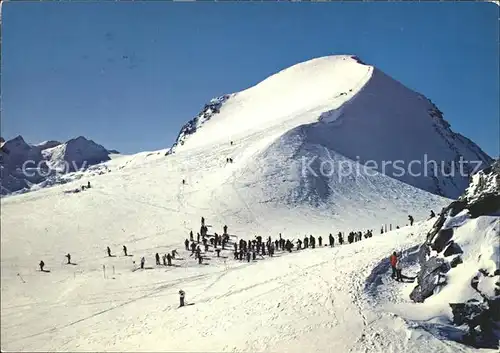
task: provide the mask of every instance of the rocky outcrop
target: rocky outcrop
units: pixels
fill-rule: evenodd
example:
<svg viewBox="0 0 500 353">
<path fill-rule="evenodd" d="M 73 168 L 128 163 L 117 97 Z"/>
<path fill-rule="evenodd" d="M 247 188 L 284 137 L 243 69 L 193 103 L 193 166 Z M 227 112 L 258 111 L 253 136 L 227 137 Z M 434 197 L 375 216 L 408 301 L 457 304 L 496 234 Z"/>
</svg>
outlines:
<svg viewBox="0 0 500 353">
<path fill-rule="evenodd" d="M 411 293 L 410 298 L 416 302 L 423 302 L 438 291 L 440 287 L 447 285 L 446 274 L 451 268 L 459 269 L 463 261 L 464 250 L 454 239 L 454 231 L 469 219 L 490 215 L 500 215 L 500 162 L 498 160 L 489 167 L 473 176 L 469 187 L 461 197 L 442 210 L 428 234 L 425 243 L 421 245 L 419 255 L 420 271 L 418 275 L 418 283 Z M 469 325 L 470 336 L 475 342 L 475 327 L 480 326 L 482 341 L 495 340 L 494 333 L 495 320 L 499 321 L 500 297 L 500 271 L 482 268 L 478 268 L 478 272 L 469 285 L 482 297 L 484 301 L 471 300 L 461 303 L 450 303 L 454 316 L 454 320 L 457 325 L 465 323 Z M 482 286 L 481 283 L 489 283 L 489 286 Z"/>
</svg>

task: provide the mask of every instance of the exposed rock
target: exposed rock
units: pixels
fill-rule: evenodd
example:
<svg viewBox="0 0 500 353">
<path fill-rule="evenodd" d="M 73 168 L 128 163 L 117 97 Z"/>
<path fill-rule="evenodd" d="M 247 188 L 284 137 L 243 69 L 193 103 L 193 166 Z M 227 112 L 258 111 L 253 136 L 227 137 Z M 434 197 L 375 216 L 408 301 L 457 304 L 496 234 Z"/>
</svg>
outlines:
<svg viewBox="0 0 500 353">
<path fill-rule="evenodd" d="M 464 263 L 463 262 L 462 258 L 459 256 L 457 256 L 453 258 L 450 263 L 451 268 L 454 268 L 460 264 Z"/>
<path fill-rule="evenodd" d="M 201 112 L 194 118 L 186 123 L 181 129 L 174 143 L 170 149 L 166 153 L 167 156 L 175 152 L 176 147 L 179 145 L 183 145 L 186 139 L 191 135 L 197 131 L 205 122 L 209 120 L 215 115 L 219 113 L 222 106 L 232 95 L 224 95 L 219 97 L 212 99 L 209 103 L 205 105 Z"/>
<path fill-rule="evenodd" d="M 437 234 L 431 246 L 432 250 L 434 250 L 438 252 L 438 253 L 442 251 L 451 239 L 453 236 L 453 229 L 451 228 L 449 229 L 440 229 Z"/>
<path fill-rule="evenodd" d="M 414 288 L 410 295 L 411 299 L 416 302 L 424 302 L 424 300 L 433 294 L 436 287 L 444 284 L 445 276 L 443 276 L 451 267 L 443 258 L 432 257 L 425 262 L 417 277 L 417 281 L 418 285 Z"/>
</svg>

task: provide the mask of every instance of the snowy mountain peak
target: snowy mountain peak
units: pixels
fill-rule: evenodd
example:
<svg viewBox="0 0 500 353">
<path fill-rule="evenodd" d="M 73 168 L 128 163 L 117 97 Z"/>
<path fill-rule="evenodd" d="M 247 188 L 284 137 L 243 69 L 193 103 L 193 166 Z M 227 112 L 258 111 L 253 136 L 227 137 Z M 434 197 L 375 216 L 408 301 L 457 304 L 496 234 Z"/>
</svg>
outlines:
<svg viewBox="0 0 500 353">
<path fill-rule="evenodd" d="M 319 156 L 322 161 L 332 162 L 336 155 L 364 165 L 376 165 L 375 169 L 381 173 L 416 187 L 436 194 L 453 198 L 460 196 L 468 184 L 468 178 L 475 169 L 469 161 L 473 161 L 483 167 L 491 163 L 491 158 L 469 139 L 452 131 L 438 107 L 424 96 L 411 90 L 374 67 L 366 64 L 352 54 L 318 58 L 294 65 L 278 72 L 252 87 L 240 92 L 216 98 L 206 105 L 200 114 L 183 126 L 175 143 L 167 154 L 184 152 L 189 154 L 233 141 L 246 141 L 252 136 L 261 136 L 262 140 L 253 156 L 253 162 L 258 161 L 256 178 L 267 178 L 259 171 L 272 169 L 279 174 L 281 169 L 298 171 L 299 157 L 315 158 Z M 323 190 L 309 190 L 321 199 L 328 198 L 330 193 Z M 419 162 L 418 175 L 408 172 L 409 164 Z M 271 155 L 271 148 L 276 159 L 270 167 L 262 157 Z M 399 176 L 398 161 L 405 165 L 406 172 Z M 302 190 L 289 190 L 288 200 L 293 195 L 302 194 Z M 460 159 L 466 160 L 465 170 L 459 170 Z M 320 148 L 321 152 L 309 153 L 314 148 Z M 309 180 L 306 185 L 316 184 Z"/>
<path fill-rule="evenodd" d="M 24 140 L 22 136 L 18 136 L 3 143 L 1 150 L 1 196 L 22 190 L 28 190 L 35 186 L 43 183 L 49 178 L 53 178 L 52 184 L 57 184 L 57 174 L 61 175 L 79 170 L 83 170 L 90 166 L 109 160 L 109 152 L 102 146 L 82 136 L 72 139 L 64 143 L 57 141 L 51 140 L 36 144 L 30 145 Z"/>
</svg>

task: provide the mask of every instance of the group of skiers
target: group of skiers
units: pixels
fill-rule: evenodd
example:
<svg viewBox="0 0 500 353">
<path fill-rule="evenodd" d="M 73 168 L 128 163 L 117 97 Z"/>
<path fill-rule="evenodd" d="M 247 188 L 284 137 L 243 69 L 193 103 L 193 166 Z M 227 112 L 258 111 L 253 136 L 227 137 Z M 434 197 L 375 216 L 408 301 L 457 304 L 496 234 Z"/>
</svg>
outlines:
<svg viewBox="0 0 500 353">
<path fill-rule="evenodd" d="M 279 232 L 279 238 L 274 240 L 269 236 L 265 242 L 261 236 L 257 236 L 253 239 L 246 240 L 242 239 L 232 244 L 234 259 L 241 261 L 245 260 L 248 262 L 256 260 L 259 255 L 262 259 L 265 255 L 272 257 L 278 250 L 290 252 L 294 249 L 299 250 L 310 248 L 323 247 L 323 239 L 321 235 L 316 238 L 312 235 L 296 240 L 284 239 Z M 208 228 L 205 223 L 205 218 L 201 216 L 201 223 L 200 230 L 196 235 L 196 240 L 192 231 L 189 232 L 189 239 L 185 239 L 184 243 L 186 251 L 191 251 L 191 256 L 198 260 L 199 265 L 203 263 L 201 244 L 206 254 L 209 250 L 209 246 L 213 247 L 215 253 L 220 257 L 220 252 L 226 248 L 230 242 L 230 236 L 228 233 L 228 226 L 224 224 L 222 235 L 217 234 L 215 231 L 213 235 L 208 235 Z M 401 273 L 401 263 L 395 251 L 390 257 L 390 261 L 392 269 L 392 277 L 398 281 L 402 281 L 404 277 Z M 173 250 L 160 257 L 159 253 L 155 253 L 155 262 L 157 266 L 172 266 L 172 260 L 176 258 L 177 250 Z M 369 230 L 364 233 L 360 231 L 351 231 L 347 236 L 347 241 L 349 244 L 360 241 L 364 238 L 370 238 L 374 235 L 372 230 Z M 335 237 L 330 233 L 328 237 L 328 244 L 331 248 L 335 246 Z M 339 232 L 337 238 L 340 245 L 344 245 L 344 234 Z M 141 257 L 140 268 L 144 270 L 145 262 L 145 257 Z M 48 272 L 44 270 L 45 263 L 41 260 L 39 264 L 41 271 Z M 129 256 L 127 248 L 124 244 L 122 249 L 125 256 Z M 106 249 L 108 257 L 113 257 L 109 245 Z M 64 256 L 67 258 L 67 264 L 71 264 L 71 253 Z M 413 217 L 409 214 L 410 225 L 413 225 Z M 431 210 L 431 218 L 436 215 Z"/>
</svg>

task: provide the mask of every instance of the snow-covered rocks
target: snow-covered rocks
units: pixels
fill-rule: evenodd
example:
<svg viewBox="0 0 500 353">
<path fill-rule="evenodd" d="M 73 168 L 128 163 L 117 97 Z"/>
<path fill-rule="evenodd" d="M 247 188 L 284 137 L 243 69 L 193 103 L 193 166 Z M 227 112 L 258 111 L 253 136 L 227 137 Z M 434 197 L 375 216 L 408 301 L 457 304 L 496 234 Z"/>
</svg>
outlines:
<svg viewBox="0 0 500 353">
<path fill-rule="evenodd" d="M 482 339 L 487 341 L 498 340 L 500 336 L 494 337 L 494 322 L 499 319 L 498 312 L 500 305 L 500 186 L 498 182 L 500 175 L 499 160 L 473 177 L 471 183 L 462 197 L 452 203 L 442 211 L 427 236 L 427 240 L 420 248 L 419 260 L 421 269 L 418 275 L 418 283 L 409 296 L 415 302 L 432 301 L 441 305 L 450 303 L 456 324 L 467 323 L 470 327 L 470 331 L 473 335 L 475 326 L 481 325 Z"/>
<path fill-rule="evenodd" d="M 56 141 L 46 141 L 39 144 L 31 145 L 25 142 L 21 135 L 4 143 L 0 152 L 1 195 L 6 195 L 12 193 L 39 189 L 43 187 L 66 182 L 73 179 L 64 177 L 67 174 L 85 170 L 89 167 L 110 160 L 109 152 L 102 146 L 81 136 L 63 143 Z"/>
</svg>

